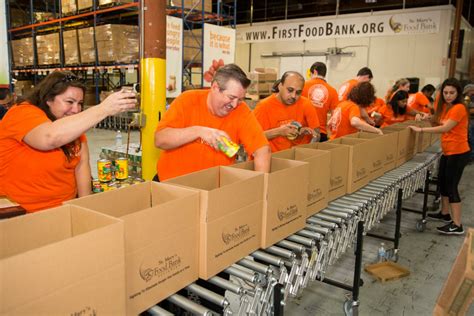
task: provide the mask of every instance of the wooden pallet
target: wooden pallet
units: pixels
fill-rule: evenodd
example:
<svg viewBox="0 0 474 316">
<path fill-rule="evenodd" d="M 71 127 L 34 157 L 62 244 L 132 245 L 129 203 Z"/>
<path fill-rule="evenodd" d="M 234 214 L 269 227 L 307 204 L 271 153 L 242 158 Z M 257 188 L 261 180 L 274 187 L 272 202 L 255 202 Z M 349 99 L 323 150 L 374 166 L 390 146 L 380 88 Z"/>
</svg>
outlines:
<svg viewBox="0 0 474 316">
<path fill-rule="evenodd" d="M 396 280 L 409 275 L 410 271 L 404 267 L 394 262 L 390 261 L 386 261 L 378 263 L 369 265 L 365 267 L 365 271 L 373 276 L 379 280 L 379 281 L 384 282 L 392 280 Z"/>
</svg>

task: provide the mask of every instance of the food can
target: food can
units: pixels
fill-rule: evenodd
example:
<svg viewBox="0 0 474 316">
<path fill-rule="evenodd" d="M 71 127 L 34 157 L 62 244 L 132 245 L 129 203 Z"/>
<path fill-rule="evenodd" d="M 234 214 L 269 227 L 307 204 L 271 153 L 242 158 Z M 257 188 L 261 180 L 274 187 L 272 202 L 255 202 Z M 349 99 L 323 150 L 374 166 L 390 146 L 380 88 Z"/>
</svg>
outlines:
<svg viewBox="0 0 474 316">
<path fill-rule="evenodd" d="M 108 191 L 108 183 L 104 182 L 100 183 L 101 191 L 99 192 L 104 192 Z"/>
<path fill-rule="evenodd" d="M 239 150 L 240 146 L 225 137 L 221 137 L 219 142 L 218 143 L 218 147 L 224 154 L 230 158 L 234 157 L 236 155 Z"/>
<path fill-rule="evenodd" d="M 292 125 L 296 127 L 296 132 L 298 132 L 294 135 L 290 135 L 286 137 L 290 140 L 294 140 L 299 136 L 300 130 L 302 127 L 302 126 L 299 122 L 295 121 L 292 121 L 291 124 Z"/>
<path fill-rule="evenodd" d="M 140 178 L 134 178 L 133 180 L 133 184 L 138 184 L 144 182 L 144 180 Z"/>
<path fill-rule="evenodd" d="M 128 177 L 128 159 L 124 157 L 121 157 L 115 160 L 115 178 L 118 180 L 126 180 Z"/>
<path fill-rule="evenodd" d="M 107 159 L 99 159 L 97 162 L 98 178 L 100 182 L 108 182 L 112 180 L 112 168 L 111 161 Z"/>
<path fill-rule="evenodd" d="M 101 184 L 99 180 L 97 179 L 93 179 L 92 182 L 92 192 L 94 193 L 98 193 L 102 192 Z"/>
<path fill-rule="evenodd" d="M 111 183 L 107 183 L 107 191 L 109 191 L 114 190 L 118 188 L 118 183 L 116 182 L 109 182 Z"/>
</svg>

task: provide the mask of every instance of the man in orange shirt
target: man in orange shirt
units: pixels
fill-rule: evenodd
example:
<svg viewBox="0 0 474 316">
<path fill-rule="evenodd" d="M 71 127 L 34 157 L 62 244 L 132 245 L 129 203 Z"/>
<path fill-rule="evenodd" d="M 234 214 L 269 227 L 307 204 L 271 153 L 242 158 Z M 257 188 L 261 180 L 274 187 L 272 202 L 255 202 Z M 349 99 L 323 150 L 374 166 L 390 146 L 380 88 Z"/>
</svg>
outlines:
<svg viewBox="0 0 474 316">
<path fill-rule="evenodd" d="M 367 67 L 362 67 L 358 72 L 356 78 L 348 80 L 341 85 L 338 91 L 339 101 L 342 101 L 347 100 L 348 96 L 350 92 L 358 83 L 365 82 L 369 82 L 373 79 L 373 75 L 371 69 Z"/>
<path fill-rule="evenodd" d="M 430 100 L 432 96 L 435 91 L 435 87 L 433 85 L 429 84 L 423 87 L 421 91 L 414 94 L 411 94 L 408 99 L 408 107 L 419 112 L 430 113 L 429 104 L 430 106 Z"/>
<path fill-rule="evenodd" d="M 302 95 L 310 100 L 315 107 L 317 112 L 320 125 L 320 135 L 321 133 L 320 141 L 323 142 L 327 140 L 327 131 L 326 127 L 327 123 L 327 115 L 333 111 L 337 107 L 338 101 L 338 96 L 336 90 L 326 82 L 325 77 L 327 72 L 327 68 L 325 64 L 321 62 L 316 62 L 310 67 L 311 79 L 305 82 Z"/>
<path fill-rule="evenodd" d="M 215 166 L 232 164 L 236 158 L 227 156 L 218 149 L 223 137 L 238 144 L 242 144 L 249 156 L 253 156 L 255 163 L 255 170 L 269 173 L 271 152 L 262 130 L 255 117 L 243 100 L 250 81 L 242 70 L 236 64 L 229 64 L 222 67 L 216 72 L 209 90 L 194 90 L 185 92 L 175 99 L 157 127 L 155 134 L 155 146 L 164 150 L 157 164 L 157 180 L 164 180 Z"/>
<path fill-rule="evenodd" d="M 270 142 L 272 152 L 280 151 L 301 144 L 318 141 L 319 139 L 319 122 L 316 109 L 307 98 L 301 96 L 304 85 L 304 79 L 302 75 L 297 72 L 289 71 L 284 73 L 278 85 L 278 92 L 266 98 L 258 103 L 254 111 L 255 116 L 265 132 L 265 135 Z"/>
</svg>

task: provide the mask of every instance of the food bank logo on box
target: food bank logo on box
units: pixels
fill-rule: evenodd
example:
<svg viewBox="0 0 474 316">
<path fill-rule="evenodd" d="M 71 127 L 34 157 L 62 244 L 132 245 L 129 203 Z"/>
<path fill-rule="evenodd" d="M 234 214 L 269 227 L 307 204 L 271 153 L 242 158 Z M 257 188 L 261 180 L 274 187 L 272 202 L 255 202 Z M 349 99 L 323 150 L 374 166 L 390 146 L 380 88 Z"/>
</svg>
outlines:
<svg viewBox="0 0 474 316">
<path fill-rule="evenodd" d="M 382 166 L 382 161 L 380 160 L 376 160 L 378 161 L 373 162 L 373 166 L 374 168 L 378 168 Z"/>
<path fill-rule="evenodd" d="M 174 271 L 179 269 L 181 267 L 182 261 L 181 257 L 176 254 L 175 255 L 169 256 L 156 260 L 158 261 L 148 263 L 142 262 L 139 270 L 140 276 L 144 281 L 148 282 L 156 277 L 161 278 L 164 276 L 169 274 Z"/>
<path fill-rule="evenodd" d="M 367 173 L 365 168 L 360 168 L 362 169 L 358 169 L 356 172 L 356 177 L 359 178 L 365 176 Z"/>
<path fill-rule="evenodd" d="M 330 183 L 331 187 L 339 186 L 342 185 L 343 180 L 341 176 L 337 176 L 337 177 L 330 178 Z"/>
<path fill-rule="evenodd" d="M 82 310 L 70 313 L 70 316 L 94 316 L 98 315 L 97 311 L 89 306 L 87 306 L 82 309 Z"/>
<path fill-rule="evenodd" d="M 227 245 L 231 243 L 236 243 L 249 236 L 250 232 L 250 228 L 248 224 L 243 224 L 245 225 L 240 225 L 236 227 L 231 231 L 230 232 L 225 230 L 222 233 L 222 238 L 223 242 Z"/>
<path fill-rule="evenodd" d="M 313 201 L 318 199 L 322 196 L 322 192 L 321 189 L 317 188 L 318 189 L 315 189 L 311 192 L 308 193 L 307 198 L 308 201 Z"/>
<path fill-rule="evenodd" d="M 291 205 L 286 208 L 287 209 L 279 210 L 277 214 L 279 220 L 282 221 L 289 219 L 296 216 L 298 213 L 298 207 L 295 205 Z"/>
</svg>

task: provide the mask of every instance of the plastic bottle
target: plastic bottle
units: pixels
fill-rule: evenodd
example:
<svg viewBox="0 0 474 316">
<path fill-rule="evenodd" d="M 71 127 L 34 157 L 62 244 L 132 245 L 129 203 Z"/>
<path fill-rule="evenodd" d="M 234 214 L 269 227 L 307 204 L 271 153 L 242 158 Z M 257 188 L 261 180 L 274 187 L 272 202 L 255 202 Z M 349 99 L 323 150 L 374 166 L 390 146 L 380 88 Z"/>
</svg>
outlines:
<svg viewBox="0 0 474 316">
<path fill-rule="evenodd" d="M 122 135 L 120 130 L 118 130 L 116 134 L 115 141 L 115 146 L 118 148 L 122 147 L 123 143 L 122 142 Z"/>
<path fill-rule="evenodd" d="M 382 242 L 380 245 L 379 249 L 378 247 L 377 258 L 377 262 L 382 262 L 386 261 L 386 253 L 385 244 Z"/>
</svg>

